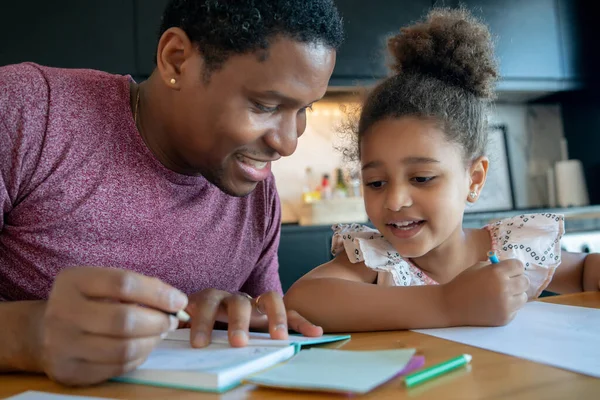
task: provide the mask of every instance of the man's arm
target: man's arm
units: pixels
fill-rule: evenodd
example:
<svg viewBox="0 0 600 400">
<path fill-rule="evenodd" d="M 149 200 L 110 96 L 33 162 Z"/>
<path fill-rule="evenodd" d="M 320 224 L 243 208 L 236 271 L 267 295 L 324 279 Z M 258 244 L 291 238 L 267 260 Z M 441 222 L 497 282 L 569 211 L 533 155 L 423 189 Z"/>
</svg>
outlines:
<svg viewBox="0 0 600 400">
<path fill-rule="evenodd" d="M 279 274 L 278 250 L 281 230 L 281 209 L 279 197 L 275 187 L 274 178 L 271 176 L 265 184 L 268 185 L 267 192 L 268 205 L 266 203 L 267 216 L 268 220 L 264 237 L 262 252 L 248 279 L 240 290 L 254 297 L 258 296 L 266 292 L 275 292 L 282 295 L 282 289 Z"/>
<path fill-rule="evenodd" d="M 46 126 L 45 116 L 48 110 L 48 91 L 45 79 L 35 67 L 28 65 L 13 65 L 0 68 L 0 208 L 2 215 L 0 222 L 0 237 L 3 233 L 5 221 L 19 199 L 19 195 L 27 184 L 27 178 L 33 171 L 32 162 L 40 153 Z M 0 320 L 2 324 L 0 331 L 0 371 L 42 371 L 37 359 L 38 350 L 34 344 L 41 330 L 38 324 L 45 306 L 45 302 L 37 301 L 18 301 L 14 302 L 0 301 Z M 0 277 L 8 272 L 3 270 L 9 268 L 8 264 L 0 258 Z M 2 289 L 7 290 L 5 282 L 0 282 L 0 299 L 6 298 L 8 293 L 3 293 Z"/>
<path fill-rule="evenodd" d="M 41 301 L 22 301 L 18 302 L 4 302 L 0 303 L 0 318 L 3 327 L 0 331 L 0 343 L 2 343 L 0 354 L 0 372 L 15 371 L 41 372 L 42 370 L 38 361 L 39 347 L 37 344 L 41 335 L 41 328 L 39 324 L 45 308 L 45 302 Z"/>
</svg>

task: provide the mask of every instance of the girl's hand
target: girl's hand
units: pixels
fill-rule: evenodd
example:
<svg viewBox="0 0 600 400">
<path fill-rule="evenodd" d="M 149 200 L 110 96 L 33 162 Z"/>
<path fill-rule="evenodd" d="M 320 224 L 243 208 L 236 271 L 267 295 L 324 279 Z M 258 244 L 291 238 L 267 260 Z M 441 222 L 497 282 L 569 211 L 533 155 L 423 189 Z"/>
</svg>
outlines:
<svg viewBox="0 0 600 400">
<path fill-rule="evenodd" d="M 600 253 L 588 254 L 585 260 L 583 275 L 583 291 L 600 291 Z"/>
<path fill-rule="evenodd" d="M 528 298 L 526 291 L 529 287 L 529 279 L 524 273 L 524 266 L 518 259 L 502 260 L 497 264 L 477 264 L 460 274 L 453 280 L 443 286 L 444 297 L 450 319 L 451 325 L 456 326 L 462 325 L 481 326 L 498 326 L 505 325 L 513 319 L 519 309 L 527 302 Z"/>
</svg>

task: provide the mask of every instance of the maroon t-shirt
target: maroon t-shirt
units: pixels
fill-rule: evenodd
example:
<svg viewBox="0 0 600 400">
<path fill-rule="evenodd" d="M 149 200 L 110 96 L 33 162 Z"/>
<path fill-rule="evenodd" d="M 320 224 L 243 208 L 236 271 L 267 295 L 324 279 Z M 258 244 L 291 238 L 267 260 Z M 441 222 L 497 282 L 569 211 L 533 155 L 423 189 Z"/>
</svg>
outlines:
<svg viewBox="0 0 600 400">
<path fill-rule="evenodd" d="M 280 207 L 273 176 L 258 185 L 254 192 L 243 198 L 228 196 L 203 178 L 178 174 L 164 167 L 146 146 L 135 126 L 130 105 L 129 78 L 97 71 L 57 69 L 28 63 L 0 67 L 0 210 L 0 300 L 21 300 L 46 299 L 58 272 L 69 266 L 100 266 L 126 269 L 161 279 L 188 294 L 207 288 L 244 291 L 254 296 L 270 290 L 281 292 L 278 270 L 277 250 L 280 231 Z"/>
</svg>

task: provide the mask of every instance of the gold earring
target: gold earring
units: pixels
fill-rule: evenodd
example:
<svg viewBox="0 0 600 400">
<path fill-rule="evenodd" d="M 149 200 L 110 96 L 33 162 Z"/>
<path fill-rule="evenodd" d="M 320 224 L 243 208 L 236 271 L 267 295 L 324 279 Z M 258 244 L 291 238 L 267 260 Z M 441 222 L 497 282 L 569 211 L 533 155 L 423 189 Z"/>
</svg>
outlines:
<svg viewBox="0 0 600 400">
<path fill-rule="evenodd" d="M 177 82 L 175 78 L 171 78 L 170 83 L 173 85 L 177 83 L 175 82 Z"/>
<path fill-rule="evenodd" d="M 477 196 L 477 192 L 473 191 L 471 191 L 469 195 L 471 199 L 475 199 Z"/>
</svg>

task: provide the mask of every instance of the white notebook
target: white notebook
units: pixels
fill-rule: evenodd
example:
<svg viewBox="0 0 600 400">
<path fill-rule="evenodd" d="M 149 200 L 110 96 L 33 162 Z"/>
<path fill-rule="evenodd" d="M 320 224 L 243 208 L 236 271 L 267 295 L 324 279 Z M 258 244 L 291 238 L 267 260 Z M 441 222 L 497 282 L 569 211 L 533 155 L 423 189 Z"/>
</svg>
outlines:
<svg viewBox="0 0 600 400">
<path fill-rule="evenodd" d="M 239 385 L 243 379 L 253 374 L 266 369 L 291 358 L 304 346 L 344 340 L 349 338 L 349 335 L 326 335 L 316 338 L 311 338 L 290 335 L 290 340 L 272 340 L 267 333 L 251 333 L 248 347 L 234 348 L 228 344 L 226 331 L 213 331 L 211 343 L 207 348 L 194 349 L 189 346 L 189 329 L 174 331 L 152 352 L 146 362 L 134 371 L 114 379 L 123 382 L 213 392 L 223 392 Z"/>
</svg>

